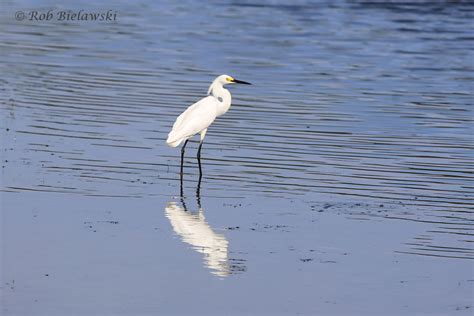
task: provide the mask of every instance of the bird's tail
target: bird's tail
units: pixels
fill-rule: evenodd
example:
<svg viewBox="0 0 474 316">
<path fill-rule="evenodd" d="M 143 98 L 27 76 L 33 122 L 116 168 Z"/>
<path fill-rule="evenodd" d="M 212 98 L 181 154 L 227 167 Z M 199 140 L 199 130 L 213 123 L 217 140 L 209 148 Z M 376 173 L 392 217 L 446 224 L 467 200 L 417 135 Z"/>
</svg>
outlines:
<svg viewBox="0 0 474 316">
<path fill-rule="evenodd" d="M 177 140 L 179 141 L 171 142 L 167 142 L 167 144 L 171 147 L 175 147 L 179 146 L 182 141 L 183 140 Z"/>
<path fill-rule="evenodd" d="M 175 147 L 179 146 L 183 139 L 176 139 L 174 136 L 173 138 L 170 132 L 166 141 L 166 143 L 171 147 Z"/>
</svg>

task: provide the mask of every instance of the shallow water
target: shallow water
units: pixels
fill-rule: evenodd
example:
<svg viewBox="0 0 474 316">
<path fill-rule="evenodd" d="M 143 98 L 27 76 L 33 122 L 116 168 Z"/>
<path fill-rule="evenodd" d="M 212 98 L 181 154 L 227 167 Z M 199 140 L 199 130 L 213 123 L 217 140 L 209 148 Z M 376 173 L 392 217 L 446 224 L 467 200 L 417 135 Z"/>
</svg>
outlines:
<svg viewBox="0 0 474 316">
<path fill-rule="evenodd" d="M 121 1 L 107 7 L 90 4 L 57 7 L 52 3 L 23 1 L 19 3 L 4 2 L 0 20 L 2 88 L 1 92 L 2 188 L 2 278 L 3 312 L 9 315 L 28 313 L 63 315 L 72 310 L 78 314 L 163 313 L 245 314 L 250 313 L 354 314 L 407 313 L 471 313 L 473 289 L 473 116 L 473 6 L 467 3 L 423 3 L 419 5 L 297 1 L 293 6 L 282 2 L 210 2 L 205 5 L 193 2 L 127 3 Z M 179 150 L 166 147 L 165 138 L 177 114 L 204 95 L 212 79 L 223 72 L 254 83 L 250 86 L 232 86 L 233 108 L 209 129 L 203 149 L 204 178 L 197 198 L 196 142 L 188 144 L 187 150 L 184 198 L 179 198 Z M 118 12 L 117 22 L 14 21 L 14 11 L 43 10 L 50 8 Z"/>
</svg>

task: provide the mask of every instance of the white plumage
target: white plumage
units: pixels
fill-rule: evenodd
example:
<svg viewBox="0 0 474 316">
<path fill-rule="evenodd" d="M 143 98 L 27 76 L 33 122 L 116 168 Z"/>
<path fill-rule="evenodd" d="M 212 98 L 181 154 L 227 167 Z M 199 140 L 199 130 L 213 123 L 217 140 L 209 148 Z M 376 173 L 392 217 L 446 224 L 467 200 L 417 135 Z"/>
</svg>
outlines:
<svg viewBox="0 0 474 316">
<path fill-rule="evenodd" d="M 166 142 L 170 147 L 176 147 L 182 143 L 185 140 L 206 129 L 210 126 L 217 116 L 218 100 L 213 96 L 207 96 L 192 105 L 180 115 L 176 120 Z"/>
<path fill-rule="evenodd" d="M 172 147 L 176 147 L 184 141 L 190 138 L 196 134 L 201 132 L 201 143 L 205 135 L 207 129 L 217 117 L 224 114 L 230 109 L 231 103 L 231 95 L 229 91 L 223 87 L 225 84 L 238 83 L 249 84 L 249 83 L 235 79 L 227 75 L 219 76 L 213 81 L 208 90 L 208 96 L 193 104 L 189 107 L 179 116 L 174 124 L 172 129 L 167 138 L 167 144 Z"/>
<path fill-rule="evenodd" d="M 184 144 L 181 151 L 181 184 L 183 176 L 183 168 L 184 150 L 188 139 L 199 133 L 200 135 L 200 143 L 197 156 L 199 165 L 200 179 L 202 175 L 200 155 L 202 144 L 208 128 L 218 116 L 222 115 L 230 109 L 232 98 L 230 92 L 223 85 L 235 83 L 251 84 L 247 82 L 238 80 L 228 75 L 220 75 L 213 81 L 208 90 L 208 96 L 193 104 L 184 111 L 175 121 L 166 141 L 167 144 L 172 147 L 178 147 L 184 140 Z"/>
</svg>

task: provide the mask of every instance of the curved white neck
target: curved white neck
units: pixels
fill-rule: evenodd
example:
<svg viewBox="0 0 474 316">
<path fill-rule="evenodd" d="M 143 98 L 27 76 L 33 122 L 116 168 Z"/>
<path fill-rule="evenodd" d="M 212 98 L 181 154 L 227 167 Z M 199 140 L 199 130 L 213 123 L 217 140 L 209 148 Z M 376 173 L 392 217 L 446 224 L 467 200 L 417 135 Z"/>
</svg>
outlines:
<svg viewBox="0 0 474 316">
<path fill-rule="evenodd" d="M 226 89 L 221 84 L 217 82 L 213 82 L 210 87 L 208 91 L 208 93 L 216 98 L 218 102 L 218 111 L 217 116 L 223 115 L 225 113 L 230 109 L 231 105 L 231 96 L 230 92 Z"/>
</svg>

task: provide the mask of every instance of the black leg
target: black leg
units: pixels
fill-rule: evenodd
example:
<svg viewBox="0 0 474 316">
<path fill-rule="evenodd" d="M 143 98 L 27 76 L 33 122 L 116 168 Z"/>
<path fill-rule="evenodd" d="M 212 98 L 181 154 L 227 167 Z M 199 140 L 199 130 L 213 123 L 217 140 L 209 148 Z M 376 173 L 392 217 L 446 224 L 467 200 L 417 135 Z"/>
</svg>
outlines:
<svg viewBox="0 0 474 316">
<path fill-rule="evenodd" d="M 201 207 L 200 192 L 202 176 L 201 156 L 201 150 L 203 142 L 204 141 L 201 141 L 198 149 L 197 156 L 199 168 L 199 177 L 196 192 L 197 202 L 200 209 Z"/>
<path fill-rule="evenodd" d="M 202 178 L 202 174 L 200 174 L 199 177 L 197 186 L 196 191 L 197 205 L 198 203 L 199 208 L 201 208 L 200 197 L 201 182 Z"/>
<path fill-rule="evenodd" d="M 182 178 L 183 174 L 183 170 L 184 160 L 185 148 L 186 144 L 187 146 L 188 140 L 186 140 L 181 150 L 181 165 L 180 174 Z"/>
<path fill-rule="evenodd" d="M 198 186 L 197 187 L 196 192 L 196 196 L 198 207 L 201 208 L 201 201 L 200 192 L 201 178 L 199 178 Z"/>
<path fill-rule="evenodd" d="M 181 150 L 181 158 L 180 175 L 180 180 L 181 192 L 181 196 L 183 196 L 183 179 L 184 161 L 185 147 L 187 144 L 188 140 L 186 140 Z"/>
<path fill-rule="evenodd" d="M 198 149 L 197 156 L 199 168 L 199 182 L 201 181 L 202 175 L 201 158 L 201 150 L 203 142 L 201 141 Z"/>
</svg>

